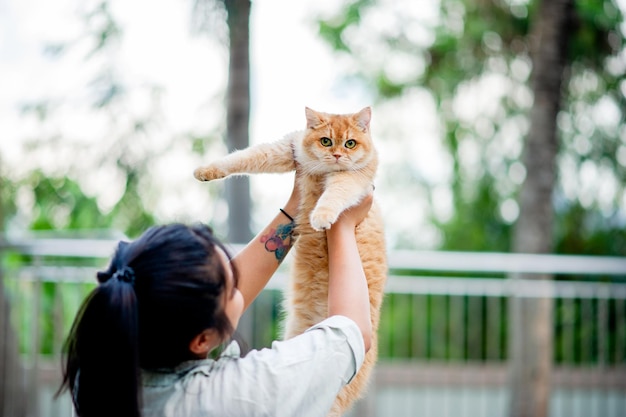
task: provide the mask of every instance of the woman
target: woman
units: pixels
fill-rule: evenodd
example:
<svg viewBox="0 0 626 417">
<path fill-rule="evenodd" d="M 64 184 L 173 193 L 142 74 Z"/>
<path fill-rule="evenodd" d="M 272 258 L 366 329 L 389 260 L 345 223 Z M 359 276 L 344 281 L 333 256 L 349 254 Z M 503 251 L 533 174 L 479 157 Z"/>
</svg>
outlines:
<svg viewBox="0 0 626 417">
<path fill-rule="evenodd" d="M 299 197 L 295 186 L 291 197 L 270 224 L 233 259 L 207 226 L 176 224 L 151 228 L 133 243 L 120 242 L 107 270 L 98 274 L 99 285 L 85 300 L 76 318 L 66 343 L 67 353 L 62 389 L 70 389 L 78 416 L 82 417 L 105 416 L 325 416 L 338 392 L 356 374 L 371 343 L 371 332 L 368 291 L 356 244 L 354 229 L 366 215 L 372 203 L 372 196 L 344 213 L 327 232 L 330 272 L 328 302 L 328 318 L 301 335 L 286 341 L 274 342 L 271 349 L 252 351 L 241 359 L 237 342 L 232 342 L 217 359 L 208 359 L 209 354 L 231 337 L 242 314 L 266 285 L 291 246 L 291 236 L 283 231 L 293 229 L 292 216 L 298 208 Z M 268 240 L 281 239 L 280 245 L 266 246 Z M 266 248 L 279 246 L 284 250 L 271 252 Z"/>
</svg>

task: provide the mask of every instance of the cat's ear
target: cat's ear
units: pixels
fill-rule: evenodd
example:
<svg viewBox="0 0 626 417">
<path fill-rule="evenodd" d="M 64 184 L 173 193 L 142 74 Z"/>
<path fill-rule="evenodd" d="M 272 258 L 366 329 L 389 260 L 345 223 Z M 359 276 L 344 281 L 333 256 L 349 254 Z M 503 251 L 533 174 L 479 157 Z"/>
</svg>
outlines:
<svg viewBox="0 0 626 417">
<path fill-rule="evenodd" d="M 362 109 L 362 110 L 357 113 L 355 118 L 357 122 L 357 125 L 361 128 L 363 132 L 367 132 L 369 129 L 371 117 L 371 107 L 366 107 Z"/>
<path fill-rule="evenodd" d="M 305 111 L 307 123 L 307 129 L 311 129 L 316 127 L 323 123 L 323 119 L 321 114 L 307 107 L 305 107 Z"/>
</svg>

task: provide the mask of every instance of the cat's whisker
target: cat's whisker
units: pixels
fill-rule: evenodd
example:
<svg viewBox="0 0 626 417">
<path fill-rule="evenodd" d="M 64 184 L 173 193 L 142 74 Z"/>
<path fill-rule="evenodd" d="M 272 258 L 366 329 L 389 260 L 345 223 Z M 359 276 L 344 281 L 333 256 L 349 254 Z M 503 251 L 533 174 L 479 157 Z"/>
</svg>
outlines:
<svg viewBox="0 0 626 417">
<path fill-rule="evenodd" d="M 325 163 L 319 161 L 315 161 L 315 164 L 308 164 L 303 167 L 303 173 L 307 175 L 315 174 L 319 174 L 322 172 L 326 172 L 327 170 L 328 169 L 324 169 L 326 164 L 323 164 Z"/>
</svg>

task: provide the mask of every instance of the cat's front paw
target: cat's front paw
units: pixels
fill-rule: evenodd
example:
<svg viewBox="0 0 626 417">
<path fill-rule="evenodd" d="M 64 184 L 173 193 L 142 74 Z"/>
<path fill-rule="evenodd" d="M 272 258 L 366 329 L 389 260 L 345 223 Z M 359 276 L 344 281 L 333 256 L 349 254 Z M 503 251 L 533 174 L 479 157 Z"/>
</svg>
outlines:
<svg viewBox="0 0 626 417">
<path fill-rule="evenodd" d="M 334 211 L 330 209 L 324 208 L 316 208 L 311 214 L 310 219 L 310 223 L 313 228 L 318 231 L 328 230 L 337 219 L 339 215 Z"/>
<path fill-rule="evenodd" d="M 203 167 L 197 168 L 194 172 L 194 177 L 200 181 L 209 181 L 224 178 L 227 174 L 222 170 L 213 166 Z"/>
</svg>

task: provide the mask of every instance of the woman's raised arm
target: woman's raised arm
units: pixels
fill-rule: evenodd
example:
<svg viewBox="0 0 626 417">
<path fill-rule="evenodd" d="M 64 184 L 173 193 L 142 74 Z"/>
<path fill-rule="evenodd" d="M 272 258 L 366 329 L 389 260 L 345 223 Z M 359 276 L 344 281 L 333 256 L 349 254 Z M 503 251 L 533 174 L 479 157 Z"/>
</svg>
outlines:
<svg viewBox="0 0 626 417">
<path fill-rule="evenodd" d="M 344 211 L 337 220 L 326 233 L 328 246 L 329 266 L 328 315 L 343 315 L 355 321 L 362 332 L 366 353 L 371 345 L 372 332 L 370 311 L 369 292 L 367 283 L 357 245 L 355 231 L 356 227 L 366 216 L 373 202 L 373 198 L 371 194 L 365 197 L 359 204 Z"/>
<path fill-rule="evenodd" d="M 238 271 L 239 275 L 238 289 L 242 293 L 244 300 L 244 311 L 250 305 L 266 285 L 291 248 L 294 242 L 292 236 L 294 225 L 293 219 L 296 215 L 299 205 L 299 194 L 296 181 L 297 173 L 294 179 L 294 187 L 288 201 L 269 224 L 248 243 L 232 260 Z"/>
</svg>

